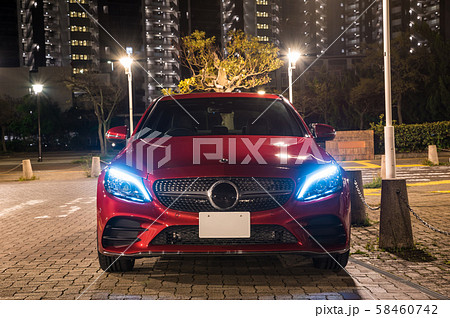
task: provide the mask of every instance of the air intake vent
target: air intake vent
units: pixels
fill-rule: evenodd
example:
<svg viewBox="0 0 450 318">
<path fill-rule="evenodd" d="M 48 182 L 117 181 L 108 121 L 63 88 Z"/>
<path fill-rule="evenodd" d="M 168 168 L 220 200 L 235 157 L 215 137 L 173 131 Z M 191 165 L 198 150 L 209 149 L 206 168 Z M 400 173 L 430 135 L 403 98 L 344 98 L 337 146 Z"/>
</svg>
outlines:
<svg viewBox="0 0 450 318">
<path fill-rule="evenodd" d="M 338 217 L 333 215 L 323 215 L 325 216 L 320 216 L 306 220 L 307 224 L 305 228 L 314 239 L 318 241 L 324 248 L 328 247 L 335 246 L 345 245 L 347 236 L 345 231 L 344 226 Z M 310 237 L 308 238 L 314 242 L 314 240 Z"/>
<path fill-rule="evenodd" d="M 223 238 L 219 239 L 199 238 L 199 233 L 198 226 L 172 226 L 167 228 L 162 231 L 152 240 L 151 245 L 242 245 L 265 244 L 296 244 L 297 240 L 292 233 L 291 233 L 283 227 L 278 225 L 251 225 L 251 238 Z"/>
<path fill-rule="evenodd" d="M 119 217 L 115 217 L 110 220 L 107 224 L 103 233 L 102 242 L 103 247 L 119 247 L 128 246 L 136 242 L 141 240 L 136 238 L 144 231 L 147 229 L 140 227 L 140 222 L 132 219 Z"/>
</svg>

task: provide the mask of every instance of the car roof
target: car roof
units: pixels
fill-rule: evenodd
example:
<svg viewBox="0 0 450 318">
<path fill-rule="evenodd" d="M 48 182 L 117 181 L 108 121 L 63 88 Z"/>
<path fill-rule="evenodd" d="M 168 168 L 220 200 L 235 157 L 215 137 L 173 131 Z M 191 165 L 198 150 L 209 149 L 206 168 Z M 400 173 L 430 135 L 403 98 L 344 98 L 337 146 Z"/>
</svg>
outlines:
<svg viewBox="0 0 450 318">
<path fill-rule="evenodd" d="M 241 93 L 243 92 L 232 92 L 228 93 L 222 92 L 211 92 L 213 93 L 207 92 L 209 93 L 199 93 L 181 94 L 177 94 L 161 97 L 161 101 L 176 99 L 176 100 L 181 99 L 207 98 L 216 98 L 233 97 L 256 98 L 276 99 L 280 99 L 281 97 L 277 95 L 273 94 L 247 93 L 249 92 Z"/>
</svg>

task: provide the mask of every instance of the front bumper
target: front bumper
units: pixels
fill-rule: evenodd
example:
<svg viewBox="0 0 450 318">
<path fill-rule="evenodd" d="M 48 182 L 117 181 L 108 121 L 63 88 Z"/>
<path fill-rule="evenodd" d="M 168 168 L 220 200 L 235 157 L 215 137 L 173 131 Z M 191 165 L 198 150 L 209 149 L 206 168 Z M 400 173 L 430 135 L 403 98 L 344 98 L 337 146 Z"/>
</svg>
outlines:
<svg viewBox="0 0 450 318">
<path fill-rule="evenodd" d="M 97 224 L 98 246 L 99 252 L 105 255 L 123 255 L 137 257 L 157 256 L 168 254 L 235 254 L 300 253 L 314 254 L 341 253 L 348 251 L 350 240 L 350 204 L 348 186 L 345 182 L 342 192 L 333 194 L 322 199 L 312 202 L 300 202 L 291 198 L 283 207 L 265 211 L 251 212 L 251 225 L 268 225 L 281 227 L 290 233 L 295 239 L 287 242 L 273 241 L 252 243 L 238 242 L 231 244 L 186 244 L 168 239 L 164 245 L 159 238 L 157 244 L 153 244 L 155 240 L 162 231 L 178 226 L 184 226 L 191 229 L 198 226 L 198 212 L 184 212 L 168 209 L 155 199 L 151 202 L 143 204 L 131 202 L 119 199 L 108 194 L 104 191 L 102 176 L 100 176 L 97 197 Z M 115 246 L 109 241 L 105 241 L 105 232 L 107 225 L 121 218 L 137 221 L 142 231 L 136 231 L 129 237 L 137 239 L 130 240 L 121 246 Z"/>
</svg>

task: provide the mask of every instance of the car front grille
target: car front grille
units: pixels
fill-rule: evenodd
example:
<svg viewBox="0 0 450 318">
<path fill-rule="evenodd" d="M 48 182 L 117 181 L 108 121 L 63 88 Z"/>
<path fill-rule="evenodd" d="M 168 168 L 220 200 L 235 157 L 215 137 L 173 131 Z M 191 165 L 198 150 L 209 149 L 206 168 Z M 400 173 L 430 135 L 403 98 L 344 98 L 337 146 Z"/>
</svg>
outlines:
<svg viewBox="0 0 450 318">
<path fill-rule="evenodd" d="M 278 225 L 251 225 L 251 236 L 248 238 L 199 238 L 199 227 L 194 225 L 181 225 L 179 226 L 171 226 L 163 230 L 151 241 L 150 245 L 231 245 L 243 245 L 266 244 L 293 244 L 297 243 L 297 240 L 292 233 L 291 233 L 283 227 Z"/>
<path fill-rule="evenodd" d="M 256 182 L 253 178 L 237 177 L 206 177 L 200 178 L 163 179 L 155 181 L 153 187 L 155 193 L 159 201 L 165 206 L 175 210 L 191 212 L 207 212 L 220 211 L 212 205 L 208 197 L 208 191 L 216 182 L 225 180 L 233 183 L 237 187 L 239 195 L 239 199 L 235 205 L 226 211 L 246 211 L 253 212 L 274 209 L 286 203 L 293 193 L 295 185 L 292 179 L 286 178 L 255 178 Z"/>
</svg>

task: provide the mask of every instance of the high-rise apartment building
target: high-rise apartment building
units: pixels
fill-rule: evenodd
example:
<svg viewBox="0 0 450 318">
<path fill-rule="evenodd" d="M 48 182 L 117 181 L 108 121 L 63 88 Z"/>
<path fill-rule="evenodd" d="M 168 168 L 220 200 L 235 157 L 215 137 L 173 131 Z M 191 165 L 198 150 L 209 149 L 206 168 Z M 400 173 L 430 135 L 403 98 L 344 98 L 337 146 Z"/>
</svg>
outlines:
<svg viewBox="0 0 450 318">
<path fill-rule="evenodd" d="M 383 37 L 382 10 L 382 2 L 370 0 L 283 0 L 283 20 L 288 21 L 291 26 L 290 33 L 294 24 L 298 31 L 297 36 L 300 50 L 308 55 L 318 55 L 323 53 L 327 47 L 326 56 L 336 56 L 340 55 L 353 56 L 362 54 L 364 43 L 381 42 Z M 444 0 L 390 0 L 391 33 L 394 38 L 402 32 L 413 32 L 412 26 L 418 22 L 424 21 L 429 24 L 432 29 L 438 30 L 448 39 L 450 34 L 450 23 L 445 24 L 445 17 L 450 18 L 449 8 L 450 4 L 446 5 Z M 423 40 L 412 34 L 412 48 L 416 45 L 424 45 Z M 347 27 L 351 27 L 343 34 Z M 288 34 L 292 41 L 292 34 Z M 283 34 L 284 39 L 287 34 Z"/>
<path fill-rule="evenodd" d="M 89 14 L 96 15 L 97 6 L 96 1 L 88 0 L 69 0 L 65 1 L 51 0 L 19 0 L 20 20 L 20 36 L 21 65 L 35 69 L 46 66 L 66 66 L 71 65 L 74 73 L 82 72 L 92 65 L 98 65 L 98 29 L 94 22 L 90 19 Z"/>
<path fill-rule="evenodd" d="M 161 94 L 161 88 L 169 89 L 170 88 L 175 89 L 180 79 L 180 63 L 178 59 L 178 44 L 180 33 L 179 31 L 178 0 L 143 0 L 144 8 L 143 21 L 145 56 L 145 65 L 148 72 L 147 77 L 147 99 L 150 100 Z"/>
<path fill-rule="evenodd" d="M 433 30 L 439 31 L 442 36 L 448 40 L 450 40 L 450 2 L 443 0 L 410 0 L 410 5 L 408 13 L 410 19 L 409 22 L 409 27 L 412 27 L 415 23 L 426 22 L 431 28 Z M 415 46 L 421 46 L 426 44 L 423 39 L 416 34 L 412 34 L 410 38 L 413 46 L 412 49 L 413 51 Z"/>
<path fill-rule="evenodd" d="M 73 73 L 77 73 L 85 71 L 90 67 L 94 68 L 98 68 L 99 64 L 99 36 L 98 27 L 91 17 L 97 18 L 97 1 L 87 0 L 68 0 L 67 15 L 69 18 L 69 22 L 67 28 L 70 32 L 69 40 L 70 48 L 70 58 L 73 69 Z M 64 12 L 64 4 L 59 1 L 55 1 L 60 3 L 58 10 L 61 16 Z M 64 43 L 63 33 L 64 34 L 65 25 L 61 25 L 60 29 L 61 35 L 61 42 Z"/>
<path fill-rule="evenodd" d="M 280 24 L 282 11 L 281 0 L 220 0 L 221 46 L 225 48 L 226 44 L 230 39 L 228 33 L 233 30 L 242 30 L 247 34 L 258 38 L 259 41 L 265 43 L 271 43 L 279 48 L 281 44 L 280 38 L 281 30 Z M 281 90 L 281 71 L 276 71 L 271 74 L 271 81 L 268 86 Z"/>
<path fill-rule="evenodd" d="M 247 34 L 257 37 L 259 41 L 273 44 L 280 47 L 280 38 L 281 0 L 224 0 L 220 2 L 221 26 L 221 41 L 223 48 L 229 39 L 228 32 L 232 30 L 241 29 Z"/>
</svg>

